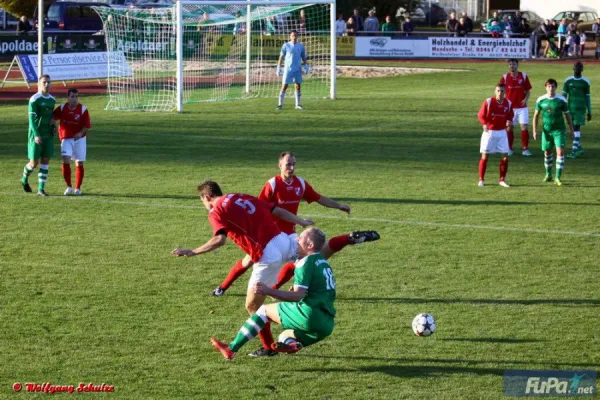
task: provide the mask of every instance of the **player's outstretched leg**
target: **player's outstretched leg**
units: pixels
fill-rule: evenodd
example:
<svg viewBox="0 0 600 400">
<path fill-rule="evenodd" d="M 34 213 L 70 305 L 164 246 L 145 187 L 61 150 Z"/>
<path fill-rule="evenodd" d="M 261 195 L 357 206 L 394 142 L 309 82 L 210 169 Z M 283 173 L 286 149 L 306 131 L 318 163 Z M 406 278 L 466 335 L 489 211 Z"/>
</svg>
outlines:
<svg viewBox="0 0 600 400">
<path fill-rule="evenodd" d="M 228 344 L 221 342 L 214 338 L 210 339 L 212 345 L 219 351 L 220 351 L 224 358 L 230 361 L 236 356 L 236 352 L 234 352 L 230 349 Z"/>
<path fill-rule="evenodd" d="M 275 351 L 279 353 L 285 353 L 289 354 L 298 352 L 303 348 L 302 344 L 297 341 L 294 341 L 288 344 L 280 342 L 273 343 L 271 347 L 273 351 Z"/>
<path fill-rule="evenodd" d="M 238 260 L 230 270 L 226 278 L 216 289 L 212 291 L 212 295 L 216 296 L 220 296 L 224 295 L 226 290 L 241 276 L 247 271 L 252 264 L 250 260 L 249 265 L 245 265 L 245 260 Z"/>
<path fill-rule="evenodd" d="M 375 241 L 380 239 L 380 235 L 375 231 L 355 231 L 348 234 L 342 235 L 334 237 L 328 241 L 322 249 L 321 254 L 327 259 L 331 257 L 334 254 L 340 251 L 348 245 L 353 245 L 366 242 Z"/>
<path fill-rule="evenodd" d="M 329 259 L 334 254 L 340 251 L 348 245 L 352 245 L 366 242 L 380 240 L 380 235 L 375 231 L 356 231 L 351 233 L 334 237 L 326 243 L 320 251 L 324 258 Z M 291 279 L 294 277 L 295 263 L 288 263 L 283 266 L 278 275 L 276 284 L 271 287 L 275 289 L 279 289 Z"/>
</svg>

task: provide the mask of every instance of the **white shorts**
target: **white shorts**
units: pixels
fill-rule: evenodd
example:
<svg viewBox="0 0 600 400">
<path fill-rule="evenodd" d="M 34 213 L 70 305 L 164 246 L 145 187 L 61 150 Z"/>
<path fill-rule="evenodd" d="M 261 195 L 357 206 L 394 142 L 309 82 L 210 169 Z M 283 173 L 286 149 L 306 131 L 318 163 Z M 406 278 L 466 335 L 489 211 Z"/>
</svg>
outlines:
<svg viewBox="0 0 600 400">
<path fill-rule="evenodd" d="M 487 132 L 483 132 L 481 137 L 480 148 L 480 153 L 491 154 L 498 153 L 505 154 L 509 152 L 509 148 L 507 134 L 506 130 L 490 130 Z"/>
<path fill-rule="evenodd" d="M 529 108 L 526 107 L 522 108 L 515 108 L 513 109 L 514 115 L 513 122 L 512 120 L 513 125 L 516 125 L 517 121 L 520 125 L 527 125 L 529 121 L 529 116 L 528 109 Z"/>
<path fill-rule="evenodd" d="M 281 233 L 272 239 L 265 248 L 262 256 L 257 263 L 254 263 L 252 273 L 249 281 L 248 288 L 252 287 L 256 282 L 260 282 L 270 287 L 277 282 L 277 277 L 282 266 L 286 263 L 295 260 L 297 253 L 297 243 L 295 239 L 296 234 L 289 235 Z"/>
<path fill-rule="evenodd" d="M 86 161 L 86 137 L 83 137 L 77 140 L 71 138 L 63 139 L 61 142 L 61 156 L 68 156 L 77 161 Z"/>
</svg>

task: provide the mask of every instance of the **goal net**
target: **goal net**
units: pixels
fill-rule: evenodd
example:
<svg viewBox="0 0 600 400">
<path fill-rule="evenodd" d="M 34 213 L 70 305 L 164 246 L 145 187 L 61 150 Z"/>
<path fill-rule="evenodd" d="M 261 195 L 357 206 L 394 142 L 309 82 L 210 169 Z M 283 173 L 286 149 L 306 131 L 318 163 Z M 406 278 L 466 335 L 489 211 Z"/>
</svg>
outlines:
<svg viewBox="0 0 600 400">
<path fill-rule="evenodd" d="M 149 9 L 115 9 L 104 7 L 94 8 L 103 19 L 108 55 L 108 103 L 106 109 L 118 110 L 181 111 L 184 104 L 255 98 L 277 98 L 281 87 L 282 78 L 276 75 L 276 67 L 282 45 L 289 40 L 289 33 L 294 30 L 298 32 L 298 41 L 304 45 L 310 72 L 303 75 L 302 98 L 335 98 L 335 35 L 335 30 L 331 28 L 335 21 L 335 2 L 325 2 L 308 4 L 290 0 L 286 4 L 263 0 L 237 1 L 183 1 L 173 7 Z M 288 96 L 293 96 L 294 90 L 287 90 Z"/>
</svg>

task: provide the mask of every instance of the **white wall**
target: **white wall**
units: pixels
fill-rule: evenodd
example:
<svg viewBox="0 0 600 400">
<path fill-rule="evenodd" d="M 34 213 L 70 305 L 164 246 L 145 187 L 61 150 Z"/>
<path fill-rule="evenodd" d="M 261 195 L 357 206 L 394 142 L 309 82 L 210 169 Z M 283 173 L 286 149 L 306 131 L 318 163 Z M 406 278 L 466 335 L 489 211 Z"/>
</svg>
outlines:
<svg viewBox="0 0 600 400">
<path fill-rule="evenodd" d="M 526 10 L 535 12 L 543 18 L 545 19 L 549 19 L 555 16 L 558 12 L 565 11 L 576 11 L 580 10 L 585 11 L 593 11 L 600 12 L 600 0 L 573 0 L 569 1 L 561 0 L 521 0 L 521 10 Z"/>
</svg>

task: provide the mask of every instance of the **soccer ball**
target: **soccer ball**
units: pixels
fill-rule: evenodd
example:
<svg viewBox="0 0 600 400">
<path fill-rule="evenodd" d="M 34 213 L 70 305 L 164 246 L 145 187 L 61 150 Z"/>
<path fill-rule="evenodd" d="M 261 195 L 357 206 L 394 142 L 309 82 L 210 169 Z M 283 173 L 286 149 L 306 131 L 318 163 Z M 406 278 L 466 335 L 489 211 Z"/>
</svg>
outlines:
<svg viewBox="0 0 600 400">
<path fill-rule="evenodd" d="M 412 322 L 412 328 L 414 332 L 417 336 L 429 336 L 435 332 L 436 326 L 435 320 L 433 316 L 429 314 L 425 313 L 421 313 L 414 318 Z"/>
</svg>

